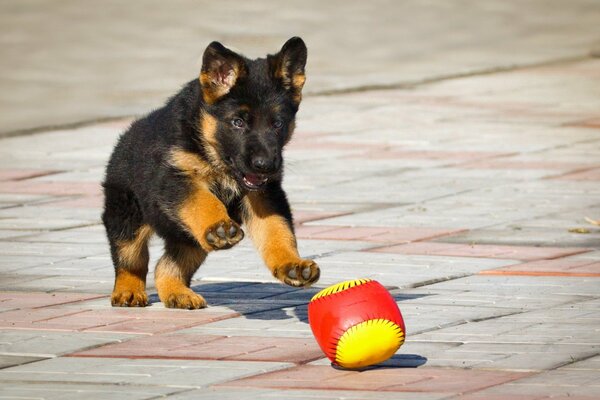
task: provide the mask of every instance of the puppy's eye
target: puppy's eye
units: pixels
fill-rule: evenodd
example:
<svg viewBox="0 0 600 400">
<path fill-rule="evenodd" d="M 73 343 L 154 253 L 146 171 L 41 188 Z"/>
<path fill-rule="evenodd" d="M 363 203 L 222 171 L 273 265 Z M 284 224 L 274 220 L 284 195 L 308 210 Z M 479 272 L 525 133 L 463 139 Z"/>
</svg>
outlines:
<svg viewBox="0 0 600 400">
<path fill-rule="evenodd" d="M 239 118 L 234 118 L 231 122 L 233 126 L 240 129 L 245 127 L 245 123 L 243 119 Z"/>
<path fill-rule="evenodd" d="M 277 129 L 281 129 L 283 126 L 283 122 L 279 120 L 273 122 L 273 128 L 279 130 Z"/>
</svg>

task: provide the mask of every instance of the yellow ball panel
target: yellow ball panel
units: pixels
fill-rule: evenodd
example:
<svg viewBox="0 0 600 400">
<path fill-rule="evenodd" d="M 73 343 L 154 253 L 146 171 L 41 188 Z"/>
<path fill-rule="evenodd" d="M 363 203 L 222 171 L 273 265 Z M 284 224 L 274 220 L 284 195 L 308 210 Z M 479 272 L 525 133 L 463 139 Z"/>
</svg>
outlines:
<svg viewBox="0 0 600 400">
<path fill-rule="evenodd" d="M 373 281 L 370 279 L 358 279 L 354 280 L 350 280 L 339 283 L 326 288 L 322 290 L 316 294 L 311 298 L 311 302 L 319 298 L 344 291 L 355 286 L 358 286 L 368 282 Z"/>
<path fill-rule="evenodd" d="M 338 342 L 336 353 L 336 363 L 345 368 L 355 369 L 364 367 L 382 362 L 394 355 L 395 353 L 404 342 L 404 333 L 400 327 L 393 322 L 385 319 L 375 319 L 365 321 L 354 326 L 347 330 L 342 336 Z"/>
</svg>

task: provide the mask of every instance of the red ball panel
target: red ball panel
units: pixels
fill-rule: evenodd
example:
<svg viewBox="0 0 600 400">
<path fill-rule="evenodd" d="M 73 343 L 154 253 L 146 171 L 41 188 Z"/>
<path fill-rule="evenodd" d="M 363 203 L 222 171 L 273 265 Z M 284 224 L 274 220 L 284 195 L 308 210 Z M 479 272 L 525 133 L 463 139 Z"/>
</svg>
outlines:
<svg viewBox="0 0 600 400">
<path fill-rule="evenodd" d="M 399 309 L 391 294 L 379 283 L 375 281 L 369 281 L 363 284 L 335 293 L 314 299 L 308 304 L 308 313 L 309 323 L 315 337 L 321 348 L 328 358 L 334 361 L 336 356 L 336 350 L 339 339 L 350 327 L 371 319 L 386 319 L 396 323 L 405 334 L 405 326 Z"/>
</svg>

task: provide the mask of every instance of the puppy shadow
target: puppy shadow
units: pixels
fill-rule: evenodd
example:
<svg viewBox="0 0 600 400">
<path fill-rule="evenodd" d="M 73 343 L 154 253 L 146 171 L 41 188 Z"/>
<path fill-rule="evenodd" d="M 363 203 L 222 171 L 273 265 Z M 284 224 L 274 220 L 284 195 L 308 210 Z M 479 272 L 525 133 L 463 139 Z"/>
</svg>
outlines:
<svg viewBox="0 0 600 400">
<path fill-rule="evenodd" d="M 193 291 L 203 296 L 208 301 L 208 307 L 224 307 L 241 314 L 244 318 L 254 320 L 283 320 L 298 321 L 308 325 L 308 304 L 314 295 L 326 286 L 318 286 L 305 289 L 290 287 L 282 284 L 274 283 L 239 282 L 202 282 L 191 286 Z M 415 368 L 426 364 L 428 358 L 415 354 L 397 354 L 384 362 L 357 371 L 398 368 Z M 430 294 L 409 293 L 403 293 L 398 288 L 388 287 L 391 295 L 399 304 L 401 310 L 403 301 L 424 297 Z M 156 294 L 149 296 L 151 303 L 161 302 Z M 204 310 L 195 310 L 189 312 L 201 312 Z"/>
<path fill-rule="evenodd" d="M 295 319 L 303 323 L 308 323 L 308 304 L 316 293 L 326 287 L 322 285 L 309 288 L 297 288 L 277 283 L 262 283 L 243 281 L 236 282 L 201 282 L 191 286 L 192 291 L 202 295 L 207 301 L 209 308 L 218 306 L 228 308 L 242 315 L 248 319 L 273 320 L 288 320 Z M 407 294 L 393 287 L 387 287 L 391 295 L 398 302 L 428 296 L 428 294 L 411 293 Z M 149 296 L 150 303 L 161 302 L 155 294 Z"/>
<path fill-rule="evenodd" d="M 371 366 L 363 368 L 355 369 L 348 369 L 333 365 L 332 366 L 333 368 L 344 371 L 349 371 L 349 370 L 362 372 L 365 371 L 369 371 L 387 369 L 410 368 L 417 368 L 427 363 L 428 359 L 420 355 L 414 354 L 396 354 L 389 359 L 384 362 Z"/>
</svg>

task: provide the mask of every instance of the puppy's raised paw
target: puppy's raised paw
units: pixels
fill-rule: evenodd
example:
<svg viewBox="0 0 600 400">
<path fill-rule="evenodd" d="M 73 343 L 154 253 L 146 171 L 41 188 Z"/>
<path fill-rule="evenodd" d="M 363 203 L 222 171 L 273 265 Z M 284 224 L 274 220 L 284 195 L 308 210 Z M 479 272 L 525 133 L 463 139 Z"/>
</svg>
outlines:
<svg viewBox="0 0 600 400">
<path fill-rule="evenodd" d="M 224 220 L 210 226 L 206 231 L 205 235 L 205 239 L 209 246 L 211 246 L 213 250 L 227 249 L 233 246 L 243 239 L 244 233 L 238 224 L 232 220 Z"/>
<path fill-rule="evenodd" d="M 308 287 L 317 281 L 320 276 L 320 270 L 317 264 L 311 260 L 299 260 L 294 262 L 288 263 L 274 269 L 272 274 L 278 279 L 288 285 L 296 287 Z"/>
</svg>

